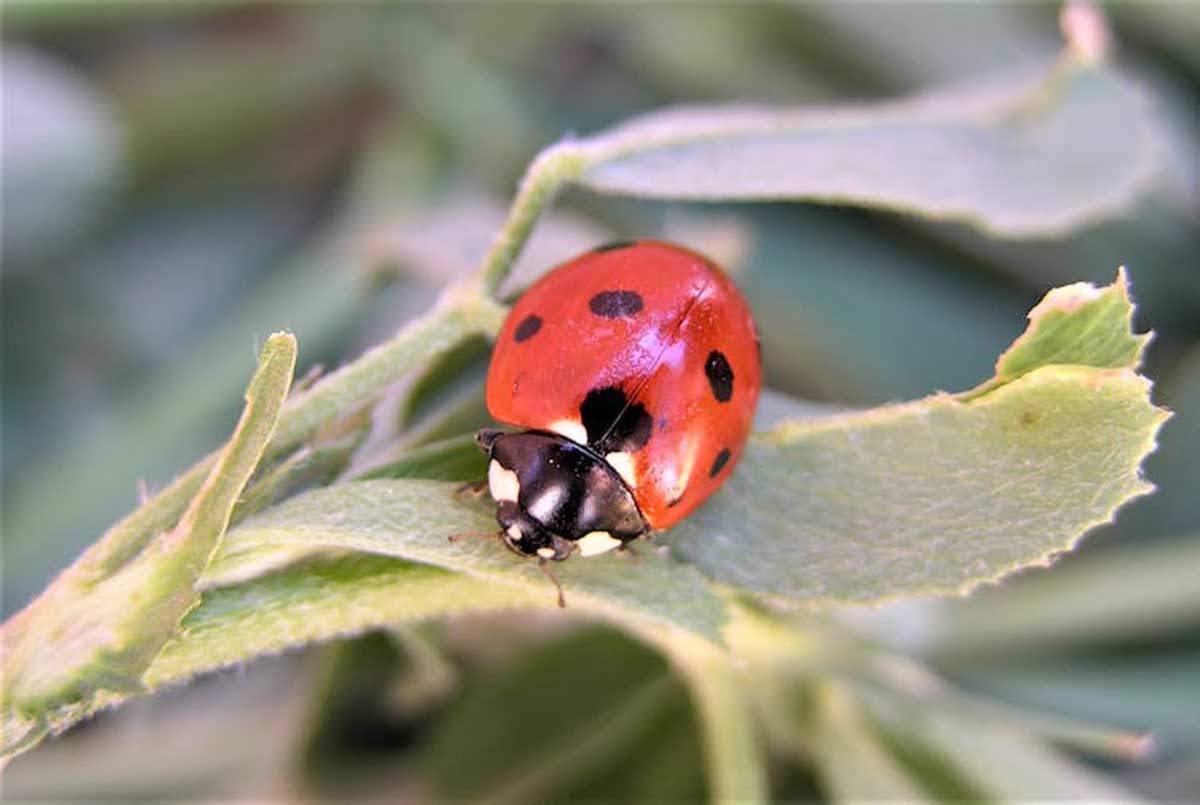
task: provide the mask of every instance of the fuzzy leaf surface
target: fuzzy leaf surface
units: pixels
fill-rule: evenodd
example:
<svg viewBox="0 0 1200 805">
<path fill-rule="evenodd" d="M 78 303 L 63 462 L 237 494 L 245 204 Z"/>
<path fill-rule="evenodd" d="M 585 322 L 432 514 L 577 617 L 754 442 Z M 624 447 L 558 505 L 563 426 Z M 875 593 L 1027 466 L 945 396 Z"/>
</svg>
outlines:
<svg viewBox="0 0 1200 805">
<path fill-rule="evenodd" d="M 682 200 L 800 200 L 833 204 L 852 204 L 909 212 L 926 218 L 964 221 L 1002 237 L 1033 237 L 1065 232 L 1128 207 L 1161 172 L 1161 133 L 1137 87 L 1106 64 L 1084 65 L 1067 56 L 1050 67 L 965 86 L 933 91 L 893 101 L 828 107 L 690 106 L 647 113 L 572 145 L 585 162 L 578 182 L 599 192 Z"/>
<path fill-rule="evenodd" d="M 197 674 L 321 640 L 354 635 L 383 625 L 403 623 L 475 609 L 529 606 L 546 602 L 548 590 L 492 584 L 473 577 L 379 555 L 327 552 L 326 556 L 310 558 L 230 587 L 205 591 L 201 605 L 186 617 L 183 633 L 165 648 L 144 677 L 151 689 L 186 681 Z"/>
<path fill-rule="evenodd" d="M 212 569 L 213 576 L 237 576 L 242 563 L 260 561 L 264 552 L 282 548 L 344 550 L 385 555 L 464 573 L 498 587 L 514 587 L 539 597 L 544 604 L 554 604 L 554 588 L 532 562 L 519 561 L 492 536 L 497 529 L 489 503 L 467 502 L 454 495 L 457 484 L 415 479 L 373 479 L 309 491 L 250 519 L 231 531 Z M 555 565 L 553 569 L 562 585 L 569 606 L 623 621 L 630 619 L 647 625 L 677 627 L 716 638 L 724 617 L 722 602 L 695 570 L 643 547 L 637 558 L 613 554 Z M 461 533 L 469 536 L 452 543 L 448 538 Z"/>
</svg>

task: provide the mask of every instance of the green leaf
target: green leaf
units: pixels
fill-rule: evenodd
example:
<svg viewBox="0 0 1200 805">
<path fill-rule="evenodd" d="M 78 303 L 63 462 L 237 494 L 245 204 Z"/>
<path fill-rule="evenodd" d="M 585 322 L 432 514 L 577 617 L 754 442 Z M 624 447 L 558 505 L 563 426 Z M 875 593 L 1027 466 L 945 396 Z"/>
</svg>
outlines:
<svg viewBox="0 0 1200 805">
<path fill-rule="evenodd" d="M 702 726 L 707 772 L 713 802 L 765 803 L 768 799 L 765 761 L 746 689 L 752 680 L 742 673 L 733 657 L 710 643 L 685 635 L 674 635 L 667 639 L 660 635 L 651 634 L 687 684 Z"/>
<path fill-rule="evenodd" d="M 1108 779 L 1065 757 L 1052 747 L 1011 729 L 932 712 L 920 721 L 920 740 L 931 745 L 948 758 L 967 782 L 989 799 L 1009 801 L 1067 800 L 1122 802 L 1137 801 L 1130 792 L 1119 787 Z"/>
<path fill-rule="evenodd" d="M 1055 553 L 1072 548 L 1086 530 L 1110 520 L 1119 505 L 1153 488 L 1139 476 L 1138 465 L 1152 447 L 1154 434 L 1166 415 L 1148 402 L 1149 383 L 1130 371 L 1063 366 L 1042 368 L 969 404 L 941 394 L 918 402 L 815 421 L 785 423 L 766 435 L 756 436 L 720 496 L 667 535 L 675 551 L 717 581 L 792 600 L 876 601 L 901 595 L 963 593 L 1024 566 L 1049 563 Z"/>
<path fill-rule="evenodd" d="M 910 212 L 924 217 L 965 221 L 997 235 L 1025 237 L 1063 233 L 1125 209 L 1149 187 L 1160 171 L 1159 134 L 1138 89 L 1106 64 L 1086 65 L 1066 55 L 1047 70 L 880 103 L 792 109 L 753 106 L 687 107 L 655 111 L 570 145 L 584 163 L 578 182 L 600 192 L 686 200 L 802 200 L 831 204 L 848 203 Z"/>
<path fill-rule="evenodd" d="M 909 801 L 924 801 L 926 797 L 919 784 L 887 747 L 848 690 L 833 683 L 819 685 L 816 692 L 815 720 L 812 744 L 824 790 L 833 802 L 898 800 Z"/>
<path fill-rule="evenodd" d="M 401 451 L 396 458 L 360 472 L 347 472 L 352 479 L 388 478 L 416 478 L 462 482 L 475 481 L 486 474 L 486 458 L 475 442 L 473 434 L 465 434 L 414 448 Z M 236 562 L 229 565 L 217 564 L 201 581 L 201 589 L 229 586 L 287 566 L 306 558 L 329 553 L 329 549 L 321 546 L 291 545 L 264 545 L 240 554 Z M 274 477 L 281 472 L 289 485 L 298 481 L 296 474 L 305 475 L 302 465 L 315 461 L 315 469 L 320 469 L 322 455 L 334 450 L 334 459 L 340 451 L 336 447 L 315 449 L 301 448 L 302 460 L 297 464 L 288 459 L 257 482 L 249 489 L 235 512 L 235 524 L 259 509 L 258 500 L 268 497 L 275 491 Z"/>
<path fill-rule="evenodd" d="M 524 607 L 546 603 L 553 590 L 490 583 L 470 576 L 377 555 L 351 554 L 310 558 L 234 586 L 205 591 L 201 604 L 185 619 L 183 633 L 166 647 L 144 676 L 147 686 L 157 688 L 185 681 L 200 673 L 316 641 L 358 634 L 377 627 L 484 608 Z"/>
<path fill-rule="evenodd" d="M 722 493 L 667 535 L 673 549 L 715 581 L 794 601 L 870 602 L 906 595 L 963 593 L 1022 567 L 1049 564 L 1056 554 L 1071 549 L 1088 529 L 1110 521 L 1119 505 L 1154 488 L 1140 476 L 1140 462 L 1154 448 L 1156 432 L 1167 415 L 1149 402 L 1149 382 L 1133 372 L 1144 338 L 1129 333 L 1131 309 L 1121 278 L 1110 288 L 1051 293 L 1002 366 L 1020 367 L 1016 379 L 998 376 L 981 390 L 957 397 L 941 393 L 920 401 L 820 419 L 786 422 L 754 438 Z M 1068 298 L 1084 298 L 1085 304 L 1063 304 Z"/>
<path fill-rule="evenodd" d="M 244 564 L 259 562 L 265 549 L 339 549 L 387 555 L 463 573 L 496 585 L 533 593 L 544 605 L 554 605 L 554 588 L 533 563 L 518 560 L 491 536 L 497 529 L 490 504 L 479 502 L 468 503 L 455 494 L 455 484 L 413 479 L 379 479 L 338 485 L 305 493 L 248 520 L 230 532 L 212 569 L 211 577 L 238 576 Z M 594 612 L 619 623 L 690 630 L 716 639 L 724 616 L 722 603 L 695 570 L 644 548 L 636 557 L 609 554 L 587 562 L 567 562 L 553 567 L 571 609 Z M 464 534 L 468 536 L 452 543 L 449 537 Z"/>
<path fill-rule="evenodd" d="M 977 696 L 958 689 L 922 665 L 902 655 L 886 652 L 875 652 L 872 656 L 855 658 L 856 662 L 835 670 L 866 701 L 887 712 L 908 712 L 936 711 L 972 718 L 1013 729 L 1092 757 L 1111 761 L 1134 762 L 1146 760 L 1153 747 L 1153 740 L 1147 733 L 1120 729 L 1087 720 L 1059 715 L 1051 708 L 1024 708 Z"/>
<path fill-rule="evenodd" d="M 1129 299 L 1127 279 L 1123 267 L 1113 284 L 1104 288 L 1081 282 L 1051 290 L 1028 315 L 1030 323 L 1026 332 L 997 360 L 995 382 L 1011 381 L 1038 367 L 1056 364 L 1070 364 L 1104 368 L 1139 367 L 1144 349 L 1152 336 L 1132 333 L 1133 307 Z"/>
<path fill-rule="evenodd" d="M 921 666 L 897 655 L 879 654 L 871 665 L 885 683 L 881 689 L 860 678 L 847 680 L 875 718 L 880 733 L 895 754 L 938 798 L 1020 800 L 1077 798 L 1094 800 L 1125 799 L 1113 782 L 1060 754 L 1059 747 L 1112 762 L 1145 761 L 1154 744 L 1150 737 L 1097 726 L 1058 715 L 1063 699 L 1050 694 L 1038 710 L 1023 710 L 1003 703 L 957 692 Z M 1011 676 L 1008 667 L 997 670 L 994 657 L 986 668 L 1005 681 Z"/>
<path fill-rule="evenodd" d="M 828 204 L 852 204 L 908 212 L 928 219 L 961 221 L 1000 237 L 1058 236 L 1123 212 L 1168 174 L 1169 135 L 1138 87 L 1104 61 L 1108 34 L 1103 16 L 1088 9 L 1062 18 L 1067 47 L 1049 66 L 892 101 L 833 107 L 785 108 L 747 105 L 678 107 L 651 112 L 586 138 L 564 140 L 542 151 L 527 169 L 505 223 L 483 260 L 477 278 L 487 294 L 495 295 L 510 272 L 538 218 L 560 190 L 573 183 L 601 192 L 680 200 L 798 200 Z"/>
<path fill-rule="evenodd" d="M 983 695 L 1019 703 L 1021 707 L 1065 714 L 1071 717 L 1121 724 L 1150 733 L 1140 749 L 1142 758 L 1155 752 L 1155 747 L 1200 746 L 1200 719 L 1195 696 L 1196 679 L 1200 677 L 1200 651 L 1184 642 L 1190 634 L 1178 642 L 1164 645 L 1164 650 L 1112 652 L 1083 655 L 1060 652 L 998 660 L 995 655 L 963 656 L 944 662 L 947 671 Z"/>
<path fill-rule="evenodd" d="M 40 731 L 63 728 L 93 708 L 113 701 L 113 696 L 143 690 L 142 675 L 199 600 L 195 585 L 215 553 L 238 499 L 262 457 L 274 431 L 289 388 L 296 361 L 296 341 L 289 333 L 272 335 L 263 349 L 259 367 L 246 392 L 246 407 L 233 436 L 177 525 L 157 536 L 142 552 L 125 560 L 129 546 L 119 533 L 94 545 L 27 608 L 13 617 L 3 627 L 5 721 L 22 718 L 38 723 Z M 23 748 L 28 747 L 28 733 L 19 729 L 16 736 Z M 14 750 L 6 731 L 5 754 Z"/>
</svg>

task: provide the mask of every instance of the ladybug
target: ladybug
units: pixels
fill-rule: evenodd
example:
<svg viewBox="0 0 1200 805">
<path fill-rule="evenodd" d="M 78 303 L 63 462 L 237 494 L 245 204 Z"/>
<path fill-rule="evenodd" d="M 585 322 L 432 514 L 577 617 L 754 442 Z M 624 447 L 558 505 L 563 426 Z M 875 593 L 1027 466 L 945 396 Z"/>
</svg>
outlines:
<svg viewBox="0 0 1200 805">
<path fill-rule="evenodd" d="M 498 336 L 487 376 L 486 403 L 492 417 L 521 431 L 480 430 L 475 440 L 488 455 L 487 487 L 496 503 L 501 540 L 516 553 L 545 561 L 600 554 L 678 523 L 721 486 L 735 467 L 750 430 L 761 385 L 761 361 L 755 323 L 743 296 L 721 270 L 701 255 L 669 243 L 643 240 L 602 246 L 551 270 L 516 302 Z"/>
</svg>

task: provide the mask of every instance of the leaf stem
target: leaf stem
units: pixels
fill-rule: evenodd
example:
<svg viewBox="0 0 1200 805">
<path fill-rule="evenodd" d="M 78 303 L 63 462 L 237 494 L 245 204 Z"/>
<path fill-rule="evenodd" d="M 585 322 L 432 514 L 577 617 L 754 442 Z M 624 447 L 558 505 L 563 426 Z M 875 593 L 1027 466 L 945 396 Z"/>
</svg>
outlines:
<svg viewBox="0 0 1200 805">
<path fill-rule="evenodd" d="M 563 140 L 545 149 L 535 158 L 526 171 L 505 223 L 493 241 L 476 277 L 484 294 L 494 299 L 510 271 L 528 239 L 537 220 L 565 184 L 581 175 L 590 164 L 585 151 L 573 140 Z"/>
<path fill-rule="evenodd" d="M 396 337 L 372 349 L 353 362 L 328 375 L 307 391 L 293 398 L 286 409 L 270 453 L 275 455 L 295 447 L 313 437 L 324 423 L 368 401 L 382 389 L 401 378 L 433 356 L 447 351 L 469 336 L 480 332 L 489 335 L 498 329 L 504 311 L 455 287 L 448 290 L 439 304 L 431 312 L 407 325 Z"/>
<path fill-rule="evenodd" d="M 707 641 L 681 633 L 667 633 L 655 629 L 653 639 L 671 660 L 688 686 L 702 729 L 711 802 L 765 803 L 769 800 L 764 758 L 747 696 L 731 655 Z"/>
</svg>

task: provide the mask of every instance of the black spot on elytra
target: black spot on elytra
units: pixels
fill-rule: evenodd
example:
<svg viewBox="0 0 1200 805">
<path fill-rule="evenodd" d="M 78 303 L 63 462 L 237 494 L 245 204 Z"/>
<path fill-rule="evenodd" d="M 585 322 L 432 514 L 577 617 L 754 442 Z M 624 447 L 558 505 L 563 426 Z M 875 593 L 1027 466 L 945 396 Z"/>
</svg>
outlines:
<svg viewBox="0 0 1200 805">
<path fill-rule="evenodd" d="M 633 317 L 643 309 L 643 299 L 636 291 L 616 290 L 598 293 L 589 300 L 589 307 L 593 314 L 607 318 Z"/>
<path fill-rule="evenodd" d="M 680 493 L 679 495 L 670 500 L 667 504 L 667 508 L 671 508 L 679 504 L 682 500 L 684 496 L 684 493 Z"/>
<path fill-rule="evenodd" d="M 710 470 L 710 477 L 716 477 L 729 461 L 731 454 L 728 449 L 723 449 L 716 457 Z"/>
<path fill-rule="evenodd" d="M 628 240 L 621 241 L 615 241 L 597 247 L 592 250 L 593 253 L 599 253 L 627 248 L 634 245 L 636 241 Z"/>
<path fill-rule="evenodd" d="M 531 314 L 523 319 L 515 328 L 514 337 L 516 342 L 523 342 L 537 334 L 541 327 L 542 323 L 542 319 L 536 315 Z"/>
<path fill-rule="evenodd" d="M 734 375 L 732 369 L 725 356 L 720 351 L 714 350 L 709 353 L 705 365 L 705 372 L 715 398 L 720 402 L 728 402 L 732 396 Z"/>
<path fill-rule="evenodd" d="M 589 445 L 602 455 L 613 452 L 634 452 L 642 448 L 650 438 L 653 428 L 653 419 L 642 404 L 628 404 L 626 394 L 619 387 L 607 387 L 591 390 L 580 407 L 581 420 L 587 432 Z"/>
</svg>

